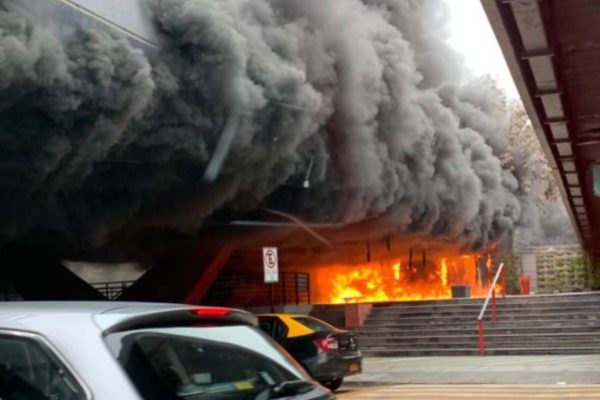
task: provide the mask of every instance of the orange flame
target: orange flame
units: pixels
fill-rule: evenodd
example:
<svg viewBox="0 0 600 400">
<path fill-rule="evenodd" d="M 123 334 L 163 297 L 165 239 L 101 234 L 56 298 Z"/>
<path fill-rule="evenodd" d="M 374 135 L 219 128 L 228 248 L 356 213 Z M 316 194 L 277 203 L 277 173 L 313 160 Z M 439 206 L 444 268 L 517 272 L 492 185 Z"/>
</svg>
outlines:
<svg viewBox="0 0 600 400">
<path fill-rule="evenodd" d="M 462 255 L 457 257 L 444 257 L 434 261 L 424 261 L 418 265 L 404 264 L 398 259 L 389 262 L 371 263 L 356 266 L 338 265 L 323 266 L 314 270 L 313 275 L 317 280 L 312 295 L 317 303 L 328 303 L 373 302 L 442 299 L 448 299 L 452 297 L 452 286 L 469 286 L 471 297 L 484 297 L 489 289 L 493 274 L 494 265 L 491 258 L 482 263 L 480 257 L 472 255 Z M 501 289 L 496 286 L 496 292 Z"/>
<path fill-rule="evenodd" d="M 398 281 L 401 279 L 401 264 L 399 261 L 392 266 L 394 273 L 394 278 L 397 282 Z"/>
<path fill-rule="evenodd" d="M 441 263 L 441 270 L 440 272 L 441 282 L 443 286 L 447 286 L 448 284 L 448 275 L 447 258 L 442 258 Z"/>
</svg>

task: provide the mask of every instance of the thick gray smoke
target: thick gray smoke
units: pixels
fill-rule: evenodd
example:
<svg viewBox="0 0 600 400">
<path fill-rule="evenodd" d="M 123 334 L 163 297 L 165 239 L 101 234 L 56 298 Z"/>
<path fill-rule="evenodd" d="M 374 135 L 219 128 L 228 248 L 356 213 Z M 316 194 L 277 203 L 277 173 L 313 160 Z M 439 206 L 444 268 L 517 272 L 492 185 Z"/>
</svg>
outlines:
<svg viewBox="0 0 600 400">
<path fill-rule="evenodd" d="M 394 232 L 416 232 L 457 241 L 476 248 L 500 239 L 522 221 L 526 200 L 517 177 L 501 160 L 508 148 L 503 136 L 507 121 L 499 106 L 500 92 L 485 78 L 465 85 L 461 60 L 445 43 L 447 13 L 441 0 L 158 0 L 149 3 L 163 38 L 154 55 L 150 57 L 107 29 L 85 25 L 66 28 L 13 0 L 0 0 L 0 231 L 3 242 L 47 235 L 69 248 L 101 243 L 117 231 L 142 231 L 148 227 L 193 233 L 211 218 L 248 213 L 267 205 L 293 212 L 310 221 L 356 223 L 382 217 Z M 202 178 L 226 125 L 235 135 L 216 181 L 209 184 Z M 311 188 L 301 188 L 306 177 Z"/>
<path fill-rule="evenodd" d="M 535 208 L 529 210 L 528 214 L 530 221 L 522 226 L 518 227 L 515 231 L 514 240 L 515 250 L 525 249 L 529 246 L 567 244 L 576 244 L 578 241 L 565 207 L 561 200 L 558 199 L 551 202 L 542 210 Z"/>
</svg>

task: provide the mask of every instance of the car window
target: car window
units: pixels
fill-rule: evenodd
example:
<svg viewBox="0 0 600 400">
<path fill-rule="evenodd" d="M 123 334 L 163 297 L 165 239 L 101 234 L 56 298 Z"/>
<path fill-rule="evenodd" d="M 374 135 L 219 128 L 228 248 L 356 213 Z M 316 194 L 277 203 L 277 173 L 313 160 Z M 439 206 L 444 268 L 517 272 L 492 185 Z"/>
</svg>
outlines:
<svg viewBox="0 0 600 400">
<path fill-rule="evenodd" d="M 293 319 L 298 322 L 310 329 L 316 332 L 332 332 L 337 330 L 336 328 L 324 322 L 314 318 L 308 317 L 294 317 Z"/>
<path fill-rule="evenodd" d="M 274 318 L 268 317 L 260 317 L 259 320 L 259 328 L 264 332 L 270 336 L 273 337 L 275 323 Z"/>
<path fill-rule="evenodd" d="M 273 317 L 259 317 L 259 325 L 260 329 L 267 333 L 271 337 L 277 341 L 280 342 L 284 341 L 287 337 L 288 329 L 285 325 L 279 318 Z"/>
<path fill-rule="evenodd" d="M 280 352 L 274 345 L 272 341 L 256 328 L 244 326 L 229 326 L 225 327 L 173 327 L 146 329 L 110 334 L 106 339 L 110 349 L 121 364 L 144 399 L 148 400 L 189 399 L 195 400 L 214 399 L 257 399 L 261 393 L 284 382 L 308 379 L 296 363 Z"/>
<path fill-rule="evenodd" d="M 60 361 L 46 347 L 36 340 L 19 336 L 0 334 L 0 400 L 80 400 L 86 399 L 85 392 Z"/>
</svg>

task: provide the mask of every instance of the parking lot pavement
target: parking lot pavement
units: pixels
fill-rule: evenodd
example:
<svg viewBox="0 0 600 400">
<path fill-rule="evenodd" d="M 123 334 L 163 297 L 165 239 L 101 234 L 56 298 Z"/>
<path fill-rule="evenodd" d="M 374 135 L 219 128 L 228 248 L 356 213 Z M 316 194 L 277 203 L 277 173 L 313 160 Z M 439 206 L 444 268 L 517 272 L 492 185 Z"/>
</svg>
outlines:
<svg viewBox="0 0 600 400">
<path fill-rule="evenodd" d="M 535 356 L 435 357 L 381 358 L 365 358 L 363 362 L 363 374 L 346 378 L 347 385 L 358 386 L 412 384 L 464 384 L 553 385 L 564 382 L 568 385 L 587 385 L 600 384 L 600 355 L 559 355 L 557 356 Z"/>
<path fill-rule="evenodd" d="M 388 386 L 349 389 L 340 391 L 338 395 L 338 400 L 375 400 L 379 399 L 386 400 L 478 400 L 482 399 L 489 400 L 524 400 L 528 399 L 543 400 L 569 399 L 594 400 L 600 400 L 600 385 L 581 385 L 577 386 L 561 385 L 396 385 Z"/>
</svg>

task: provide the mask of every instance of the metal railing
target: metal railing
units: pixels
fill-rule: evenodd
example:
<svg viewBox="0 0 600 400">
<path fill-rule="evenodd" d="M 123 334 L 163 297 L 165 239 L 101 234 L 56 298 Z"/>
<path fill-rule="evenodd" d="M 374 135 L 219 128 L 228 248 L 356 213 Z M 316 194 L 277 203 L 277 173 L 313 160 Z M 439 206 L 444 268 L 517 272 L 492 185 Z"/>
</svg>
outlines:
<svg viewBox="0 0 600 400">
<path fill-rule="evenodd" d="M 19 301 L 23 300 L 22 296 L 21 296 L 12 283 L 4 282 L 5 283 L 0 283 L 0 301 Z"/>
<path fill-rule="evenodd" d="M 506 294 L 506 285 L 503 272 L 504 270 L 504 263 L 501 263 L 496 273 L 485 300 L 477 319 L 479 342 L 479 347 L 480 355 L 483 356 L 485 351 L 485 344 L 484 329 L 483 320 L 488 304 L 492 298 L 492 322 L 495 322 L 497 318 L 496 313 L 496 293 L 495 289 L 498 281 L 501 275 L 503 278 L 503 285 L 502 292 L 503 298 Z"/>
<path fill-rule="evenodd" d="M 307 305 L 311 303 L 310 292 L 311 283 L 309 274 L 298 272 L 280 272 L 279 282 L 272 284 L 264 284 L 264 275 L 255 273 L 226 274 L 219 277 L 203 300 L 203 304 L 212 305 L 243 307 L 278 305 Z"/>
<path fill-rule="evenodd" d="M 107 282 L 91 283 L 91 285 L 108 299 L 111 300 L 116 300 L 128 287 L 132 285 L 135 281 L 119 281 L 115 282 Z"/>
</svg>

